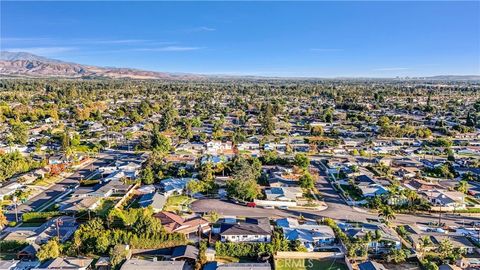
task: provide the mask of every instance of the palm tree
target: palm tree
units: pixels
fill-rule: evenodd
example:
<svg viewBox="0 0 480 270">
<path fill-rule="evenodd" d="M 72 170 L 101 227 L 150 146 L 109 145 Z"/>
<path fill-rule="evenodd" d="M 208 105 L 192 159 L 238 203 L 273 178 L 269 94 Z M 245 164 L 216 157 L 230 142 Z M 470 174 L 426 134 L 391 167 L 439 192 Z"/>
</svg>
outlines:
<svg viewBox="0 0 480 270">
<path fill-rule="evenodd" d="M 421 238 L 420 237 L 419 246 L 420 255 L 423 257 L 423 256 L 426 251 L 426 250 L 432 243 L 429 237 L 427 236 L 425 236 Z"/>
<path fill-rule="evenodd" d="M 456 188 L 458 191 L 466 194 L 467 193 L 469 189 L 469 185 L 467 181 L 463 180 L 461 181 L 457 184 Z"/>
<path fill-rule="evenodd" d="M 380 209 L 380 213 L 378 215 L 379 217 L 383 217 L 386 222 L 388 222 L 395 219 L 395 213 L 393 209 L 389 206 L 387 205 Z"/>
<path fill-rule="evenodd" d="M 409 202 L 409 208 L 413 210 L 415 210 L 415 202 L 418 198 L 418 194 L 414 191 L 412 190 L 406 189 L 404 194 L 408 200 Z"/>
</svg>

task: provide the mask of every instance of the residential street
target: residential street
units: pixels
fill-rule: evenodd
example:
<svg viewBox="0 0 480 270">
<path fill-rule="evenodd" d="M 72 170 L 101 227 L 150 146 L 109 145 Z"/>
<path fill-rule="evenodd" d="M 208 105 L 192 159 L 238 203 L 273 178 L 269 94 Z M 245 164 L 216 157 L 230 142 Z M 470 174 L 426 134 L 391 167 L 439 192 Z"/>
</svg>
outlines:
<svg viewBox="0 0 480 270">
<path fill-rule="evenodd" d="M 329 207 L 324 210 L 286 210 L 257 208 L 252 208 L 230 202 L 217 199 L 204 199 L 198 200 L 192 203 L 192 211 L 205 213 L 211 211 L 215 211 L 220 214 L 226 216 L 272 217 L 270 218 L 281 217 L 297 217 L 302 216 L 309 219 L 320 219 L 323 217 L 327 217 L 340 220 L 347 220 L 363 222 L 379 219 L 377 214 L 371 213 L 364 209 L 348 206 L 341 198 L 326 179 L 325 175 L 321 174 L 316 184 L 317 188 L 321 193 L 325 202 Z M 431 215 L 429 214 L 418 213 L 416 214 L 397 214 L 394 223 L 403 224 L 425 224 L 439 222 L 438 214 Z M 475 221 L 479 221 L 480 217 L 476 216 L 462 216 L 450 214 L 442 214 L 442 222 L 450 226 L 460 226 Z"/>
<path fill-rule="evenodd" d="M 55 184 L 29 200 L 24 204 L 18 205 L 18 213 L 20 218 L 22 213 L 41 210 L 47 205 L 52 203 L 58 198 L 67 192 L 69 188 L 77 186 L 81 179 L 87 179 L 93 176 L 98 168 L 106 166 L 115 161 L 116 157 L 125 153 L 118 151 L 108 151 L 98 154 L 94 162 L 76 171 L 70 176 Z M 12 210 L 5 213 L 6 216 L 9 221 L 15 221 L 15 211 Z"/>
</svg>

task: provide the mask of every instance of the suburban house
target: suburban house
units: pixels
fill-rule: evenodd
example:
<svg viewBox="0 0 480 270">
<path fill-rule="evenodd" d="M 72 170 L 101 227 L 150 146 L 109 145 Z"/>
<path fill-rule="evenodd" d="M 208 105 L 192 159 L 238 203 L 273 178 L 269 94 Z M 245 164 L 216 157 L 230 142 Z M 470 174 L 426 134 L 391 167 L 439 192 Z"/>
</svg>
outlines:
<svg viewBox="0 0 480 270">
<path fill-rule="evenodd" d="M 434 190 L 424 191 L 422 193 L 430 203 L 435 206 L 449 208 L 452 210 L 457 209 L 462 209 L 466 207 L 465 200 L 465 194 L 457 191 L 450 191 L 438 189 L 432 189 Z"/>
<path fill-rule="evenodd" d="M 37 228 L 21 228 L 4 233 L 3 241 L 13 241 L 26 242 L 32 244 L 34 243 L 40 245 L 45 243 L 49 240 L 54 237 L 58 237 L 60 242 L 64 242 L 70 238 L 78 227 L 78 224 L 74 218 L 67 216 L 61 216 L 49 220 Z"/>
<path fill-rule="evenodd" d="M 303 224 L 299 224 L 297 219 L 288 218 L 284 218 L 276 221 L 277 226 L 282 228 L 285 239 L 290 241 L 294 241 L 299 240 L 309 251 L 313 251 L 315 247 L 319 246 L 332 245 L 335 241 L 335 235 L 331 227 L 324 225 L 319 225 L 314 222 L 307 222 Z"/>
<path fill-rule="evenodd" d="M 9 196 L 13 195 L 16 191 L 22 187 L 23 187 L 23 185 L 16 182 L 13 182 L 11 183 L 1 187 L 0 190 L 0 200 L 2 200 L 7 196 Z"/>
<path fill-rule="evenodd" d="M 272 229 L 268 218 L 246 218 L 245 222 L 231 224 L 229 223 L 222 223 L 220 229 L 220 237 L 222 242 L 270 242 L 271 240 Z"/>
<path fill-rule="evenodd" d="M 272 188 L 265 190 L 265 193 L 267 200 L 272 200 L 272 201 L 276 200 L 281 201 L 296 201 L 296 199 L 301 197 L 303 196 L 303 192 L 301 188 L 299 187 L 272 187 Z"/>
<path fill-rule="evenodd" d="M 381 237 L 377 240 L 374 240 L 369 243 L 369 251 L 375 254 L 389 253 L 392 248 L 397 249 L 401 249 L 401 242 L 400 238 L 396 232 L 392 229 L 384 224 L 368 223 L 364 223 L 357 227 L 353 227 L 348 224 L 341 223 L 339 225 L 350 238 L 362 238 L 369 234 L 373 236 L 377 234 Z"/>
<path fill-rule="evenodd" d="M 375 197 L 378 196 L 383 195 L 388 193 L 388 190 L 383 186 L 379 184 L 371 184 L 369 185 L 358 185 L 358 186 L 361 191 L 363 196 L 367 198 Z"/>
<path fill-rule="evenodd" d="M 249 153 L 250 155 L 255 156 L 255 157 L 260 155 L 260 147 L 259 143 L 254 143 L 244 142 L 246 143 L 241 143 L 237 145 L 238 152 L 239 151 L 245 153 Z"/>
<path fill-rule="evenodd" d="M 63 257 L 58 257 L 58 258 L 50 260 L 42 264 L 39 267 L 31 269 L 34 270 L 41 269 L 62 270 L 85 270 L 90 269 L 90 266 L 94 259 L 90 258 L 85 258 Z"/>
<path fill-rule="evenodd" d="M 167 178 L 169 179 L 165 179 L 160 182 L 160 185 L 164 192 L 164 195 L 168 197 L 169 196 L 176 194 L 183 194 L 187 185 L 190 181 L 194 181 L 197 179 L 191 178 Z"/>
<path fill-rule="evenodd" d="M 202 218 L 198 217 L 194 217 L 186 219 L 178 215 L 171 212 L 163 211 L 158 213 L 153 216 L 159 219 L 163 227 L 166 231 L 171 233 L 173 232 L 182 233 L 186 235 L 195 234 L 200 233 L 198 232 L 204 233 L 210 231 L 210 226 L 208 221 Z"/>
<path fill-rule="evenodd" d="M 476 248 L 474 244 L 466 237 L 462 235 L 452 235 L 438 234 L 434 234 L 436 235 L 432 235 L 431 240 L 434 246 L 438 246 L 440 242 L 446 239 L 448 239 L 452 244 L 453 248 L 458 248 L 462 250 L 466 253 L 468 254 L 472 254 L 474 253 Z"/>
<path fill-rule="evenodd" d="M 229 155 L 233 154 L 233 146 L 232 142 L 231 142 L 211 141 L 207 143 L 206 144 L 206 153 L 212 155 Z"/>
<path fill-rule="evenodd" d="M 138 203 L 140 207 L 145 208 L 151 206 L 155 214 L 161 211 L 162 211 L 167 199 L 165 195 L 155 192 L 151 193 L 145 194 L 139 199 Z"/>
<path fill-rule="evenodd" d="M 359 270 L 387 270 L 387 268 L 381 264 L 377 262 L 368 260 L 370 261 L 367 261 L 359 264 L 358 267 Z"/>
<path fill-rule="evenodd" d="M 120 268 L 120 270 L 150 270 L 154 269 L 171 270 L 184 270 L 191 269 L 191 267 L 187 265 L 185 261 L 159 261 L 155 259 L 157 258 L 151 259 L 146 259 L 134 258 L 132 259 L 126 260 Z"/>
</svg>

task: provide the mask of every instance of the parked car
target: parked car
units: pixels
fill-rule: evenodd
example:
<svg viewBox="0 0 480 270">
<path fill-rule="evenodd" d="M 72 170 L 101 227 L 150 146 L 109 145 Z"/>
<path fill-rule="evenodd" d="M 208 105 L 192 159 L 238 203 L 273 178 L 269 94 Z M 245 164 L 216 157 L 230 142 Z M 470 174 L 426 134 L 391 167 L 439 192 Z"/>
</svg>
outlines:
<svg viewBox="0 0 480 270">
<path fill-rule="evenodd" d="M 255 208 L 256 207 L 256 203 L 253 202 L 249 202 L 249 204 L 248 202 L 246 206 L 249 207 Z"/>
</svg>

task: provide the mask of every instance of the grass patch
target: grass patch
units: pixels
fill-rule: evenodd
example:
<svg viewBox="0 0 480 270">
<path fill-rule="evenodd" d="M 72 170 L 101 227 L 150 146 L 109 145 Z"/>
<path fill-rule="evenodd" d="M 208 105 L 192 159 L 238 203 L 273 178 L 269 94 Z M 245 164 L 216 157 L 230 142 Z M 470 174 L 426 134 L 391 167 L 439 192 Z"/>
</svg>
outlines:
<svg viewBox="0 0 480 270">
<path fill-rule="evenodd" d="M 228 256 L 215 256 L 215 260 L 222 263 L 237 263 L 241 260 L 239 258 Z"/>
<path fill-rule="evenodd" d="M 22 223 L 21 223 L 19 227 L 38 227 L 44 224 L 43 222 L 29 222 L 25 223 L 26 222 Z"/>
<path fill-rule="evenodd" d="M 116 202 L 112 200 L 104 199 L 101 204 L 96 211 L 97 216 L 106 217 L 108 213 L 114 206 Z"/>
<path fill-rule="evenodd" d="M 337 260 L 331 259 L 326 260 L 306 259 L 275 259 L 275 269 L 280 270 L 312 270 L 316 269 L 329 270 L 347 270 L 348 268 L 342 261 L 342 259 L 335 259 Z"/>
<path fill-rule="evenodd" d="M 35 180 L 32 184 L 32 185 L 39 186 L 47 187 L 54 184 L 62 179 L 60 176 L 50 176 L 52 177 L 48 177 L 40 179 Z"/>
<path fill-rule="evenodd" d="M 363 199 L 363 197 L 360 190 L 357 189 L 350 185 L 341 185 L 341 187 L 345 192 L 345 193 L 349 195 L 353 200 L 358 201 Z"/>
<path fill-rule="evenodd" d="M 467 196 L 468 197 L 465 197 L 466 202 L 474 205 L 479 204 L 480 204 L 478 201 L 472 198 Z"/>
<path fill-rule="evenodd" d="M 183 210 L 183 206 L 185 206 L 192 202 L 193 200 L 189 197 L 185 195 L 178 195 L 176 196 L 172 196 L 168 197 L 167 201 L 164 207 L 164 210 L 167 211 L 179 211 Z"/>
</svg>

